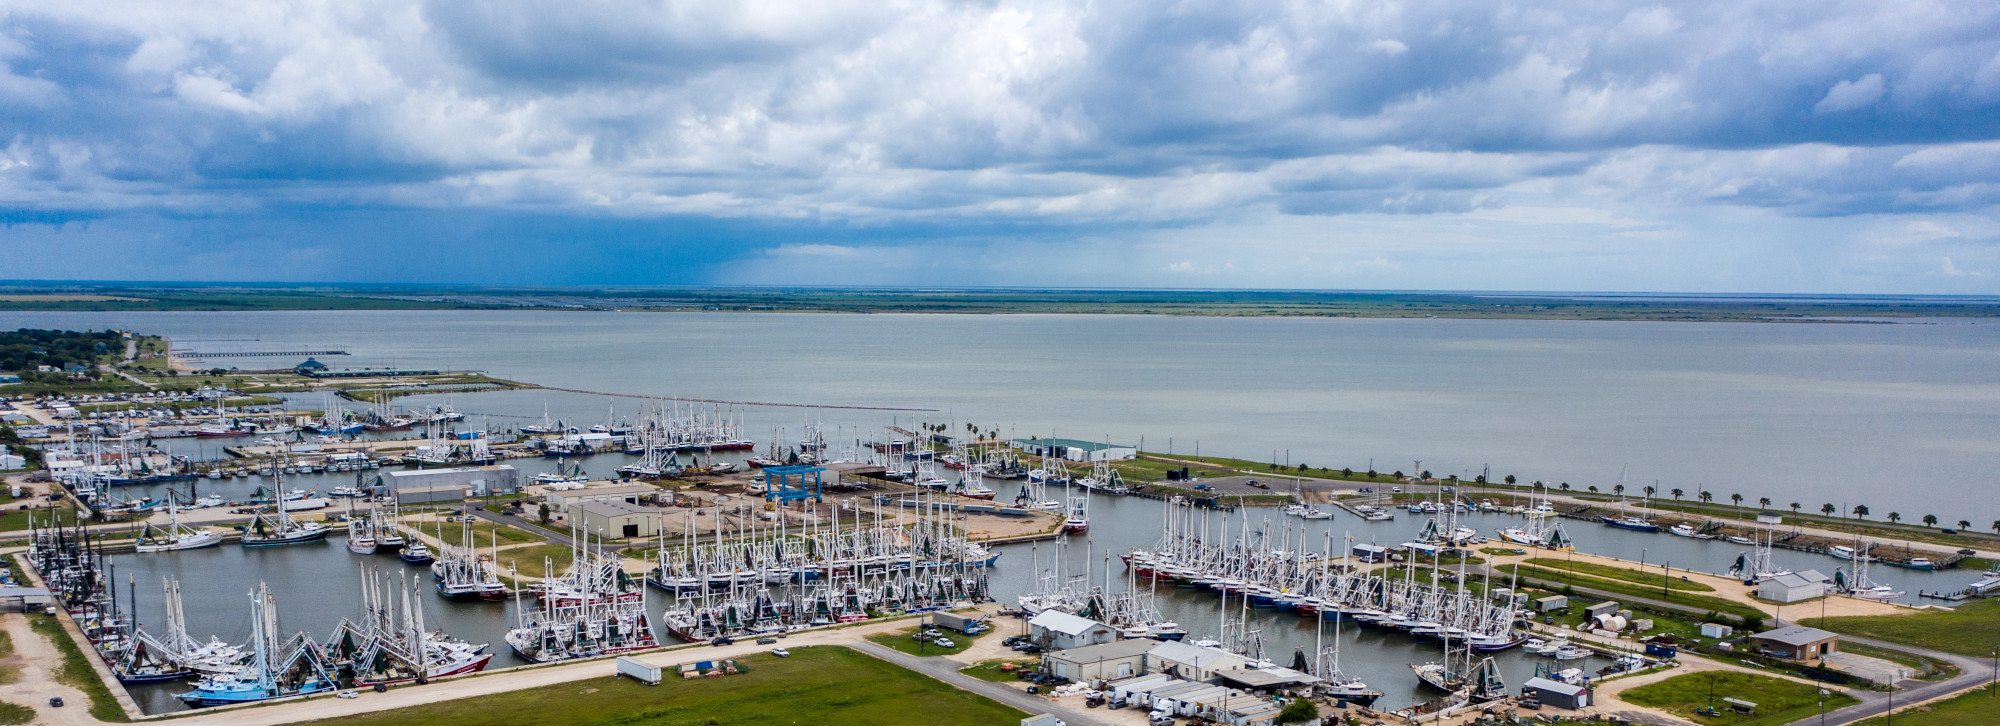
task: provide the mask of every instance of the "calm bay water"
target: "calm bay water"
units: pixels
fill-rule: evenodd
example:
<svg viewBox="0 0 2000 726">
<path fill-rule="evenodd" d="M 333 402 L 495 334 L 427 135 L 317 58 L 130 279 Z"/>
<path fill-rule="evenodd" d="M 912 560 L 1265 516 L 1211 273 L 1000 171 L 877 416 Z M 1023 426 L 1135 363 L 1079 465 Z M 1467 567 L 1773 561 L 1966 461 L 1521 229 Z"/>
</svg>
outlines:
<svg viewBox="0 0 2000 726">
<path fill-rule="evenodd" d="M 1417 459 L 1438 475 L 1492 473 L 1609 489 L 1625 470 L 1629 485 L 1708 490 L 1807 506 L 1868 504 L 1878 517 L 1894 509 L 1913 521 L 1927 512 L 1984 525 L 2000 517 L 1993 464 L 2000 459 L 2000 323 L 1963 321 L 1871 325 L 1655 323 L 1535 321 L 1171 318 L 1144 316 L 942 316 L 456 311 L 452 312 L 0 313 L 0 327 L 128 328 L 175 337 L 177 346 L 211 352 L 340 348 L 355 355 L 330 359 L 337 366 L 386 365 L 481 369 L 503 377 L 577 389 L 737 400 L 936 408 L 931 414 L 823 410 L 816 415 L 852 436 L 875 438 L 887 423 L 968 421 L 1009 434 L 1117 440 L 1151 448 L 1359 469 L 1410 470 Z M 557 416 L 594 423 L 605 417 L 604 399 L 531 391 L 458 402 L 462 409 L 538 417 L 545 401 Z M 780 425 L 795 439 L 804 411 L 763 408 L 748 411 L 751 432 L 763 437 Z M 245 358 L 216 361 L 248 368 L 289 364 L 291 359 Z"/>
<path fill-rule="evenodd" d="M 1235 319 L 1098 316 L 889 316 L 482 312 L 0 313 L 0 327 L 125 328 L 173 336 L 177 347 L 209 352 L 342 349 L 332 365 L 480 369 L 505 378 L 586 390 L 720 399 L 939 409 L 930 413 L 753 407 L 742 413 L 753 437 L 796 442 L 809 415 L 836 441 L 880 438 L 882 425 L 970 421 L 1003 434 L 1103 438 L 1165 450 L 1341 467 L 1410 471 L 1416 458 L 1438 475 L 1506 474 L 1610 489 L 1625 469 L 1629 485 L 1771 497 L 1776 506 L 1867 503 L 1874 511 L 1986 523 L 2000 517 L 1991 471 L 2000 447 L 2000 326 L 1983 321 L 1884 325 L 1597 323 L 1554 321 Z M 271 580 L 290 628 L 325 636 L 339 617 L 354 615 L 358 564 L 336 543 L 253 552 L 236 548 L 118 559 L 121 578 L 135 576 L 142 622 L 157 620 L 158 575 L 176 573 L 187 582 L 192 630 L 235 640 L 247 634 L 247 592 L 258 579 Z M 550 414 L 581 426 L 637 414 L 639 402 L 542 390 L 451 395 L 453 406 L 497 430 Z M 1723 571 L 1742 547 L 1577 524 L 1571 530 L 1586 551 L 1712 572 Z M 1392 708 L 1421 700 L 1406 664 L 1435 658 L 1434 646 L 1382 633 L 1349 631 L 1343 667 L 1389 693 L 1381 704 Z M 1150 544 L 1158 534 L 1158 502 L 1099 499 L 1090 540 L 1066 549 L 1067 570 L 1105 569 L 1104 555 Z M 501 644 L 512 604 L 433 604 L 434 623 L 474 642 Z M 1358 522 L 1344 515 L 1329 523 L 1302 523 L 1316 547 L 1323 532 L 1392 544 L 1412 537 L 1421 521 Z M 1052 547 L 1007 546 L 993 585 L 1003 603 L 1033 586 L 1032 559 L 1049 565 Z M 1216 598 L 1162 588 L 1161 610 L 1200 636 L 1215 634 Z M 1257 614 L 1270 657 L 1281 661 L 1314 641 L 1311 623 L 1289 615 Z M 1872 578 L 1911 591 L 1962 587 L 1968 573 L 1920 573 L 1880 566 Z M 1778 565 L 1831 572 L 1842 563 L 1824 556 L 1779 551 Z M 149 709 L 173 708 L 170 685 L 135 690 Z M 1502 658 L 1510 683 L 1531 674 L 1533 661 L 1515 652 Z M 628 458 L 610 454 L 583 461 L 590 472 L 607 476 Z M 240 498 L 257 482 L 203 482 L 196 486 Z M 292 359 L 234 358 L 215 362 L 251 368 L 290 364 Z M 333 487 L 352 474 L 302 478 L 286 485 Z M 1474 515 L 1482 532 L 1504 526 L 1502 515 Z M 515 460 L 526 476 L 551 465 L 543 460 Z M 408 406 L 440 403 L 444 395 L 403 399 Z M 393 570 L 393 557 L 369 560 Z"/>
</svg>

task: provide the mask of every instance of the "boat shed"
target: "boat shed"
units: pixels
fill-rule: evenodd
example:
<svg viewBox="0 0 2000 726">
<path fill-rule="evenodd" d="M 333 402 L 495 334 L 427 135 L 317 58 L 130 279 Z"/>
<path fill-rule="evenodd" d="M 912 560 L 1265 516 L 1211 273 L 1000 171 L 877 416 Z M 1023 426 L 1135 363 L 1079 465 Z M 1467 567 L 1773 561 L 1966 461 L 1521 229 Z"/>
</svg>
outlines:
<svg viewBox="0 0 2000 726">
<path fill-rule="evenodd" d="M 465 500 L 468 490 L 461 486 L 398 487 L 394 492 L 398 505 L 457 504 Z"/>
<path fill-rule="evenodd" d="M 1044 670 L 1058 676 L 1076 681 L 1125 678 L 1147 673 L 1147 654 L 1157 642 L 1145 639 L 1133 639 L 1088 646 L 1044 654 Z"/>
<path fill-rule="evenodd" d="M 387 472 L 382 478 L 400 498 L 406 489 L 457 488 L 462 494 L 468 490 L 472 496 L 505 495 L 516 493 L 519 488 L 518 471 L 510 465 L 490 465 L 485 466 L 393 471 Z"/>
<path fill-rule="evenodd" d="M 1041 439 L 1013 439 L 1008 443 L 1011 447 L 1033 456 L 1051 456 L 1077 462 L 1089 462 L 1136 459 L 1138 451 L 1135 446 L 1059 438 Z"/>
<path fill-rule="evenodd" d="M 1110 642 L 1117 638 L 1117 632 L 1111 627 L 1090 619 L 1054 610 L 1046 610 L 1029 620 L 1030 639 L 1040 647 L 1050 650 L 1068 650 Z"/>
<path fill-rule="evenodd" d="M 1319 683 L 1322 679 L 1307 673 L 1285 667 L 1269 667 L 1265 668 L 1243 668 L 1223 670 L 1217 673 L 1224 684 L 1232 684 L 1245 689 L 1266 693 Z"/>
<path fill-rule="evenodd" d="M 1559 595 L 1551 595 L 1534 600 L 1534 610 L 1539 613 L 1547 613 L 1565 609 L 1569 606 L 1567 596 Z"/>
<path fill-rule="evenodd" d="M 620 501 L 589 501 L 574 505 L 570 511 L 573 524 L 601 540 L 629 539 L 659 536 L 664 518 L 659 510 L 635 505 Z"/>
<path fill-rule="evenodd" d="M 644 500 L 650 499 L 665 490 L 650 485 L 640 484 L 619 485 L 591 487 L 582 489 L 558 491 L 552 490 L 544 494 L 543 498 L 553 511 L 567 514 L 573 506 L 586 502 L 619 502 L 629 504 L 637 504 Z"/>
<path fill-rule="evenodd" d="M 1249 662 L 1243 656 L 1217 648 L 1199 646 L 1179 641 L 1165 641 L 1157 644 L 1149 653 L 1149 665 L 1155 670 L 1172 674 L 1188 680 L 1207 682 L 1217 679 L 1221 671 L 1241 668 Z"/>
<path fill-rule="evenodd" d="M 1796 573 L 1786 572 L 1765 579 L 1758 583 L 1757 598 L 1780 603 L 1792 603 L 1821 597 L 1826 594 L 1825 585 Z"/>
<path fill-rule="evenodd" d="M 1569 684 L 1545 678 L 1536 677 L 1530 679 L 1524 684 L 1521 692 L 1524 697 L 1532 697 L 1546 705 L 1569 710 L 1579 710 L 1590 706 L 1591 692 L 1587 686 Z"/>
<path fill-rule="evenodd" d="M 16 587 L 0 587 L 0 612 L 9 613 L 22 613 L 42 610 L 53 603 L 51 592 L 44 588 Z"/>
<path fill-rule="evenodd" d="M 1755 647 L 1769 655 L 1799 661 L 1822 658 L 1836 652 L 1839 638 L 1838 634 L 1815 628 L 1793 625 L 1749 636 L 1748 641 Z"/>
</svg>

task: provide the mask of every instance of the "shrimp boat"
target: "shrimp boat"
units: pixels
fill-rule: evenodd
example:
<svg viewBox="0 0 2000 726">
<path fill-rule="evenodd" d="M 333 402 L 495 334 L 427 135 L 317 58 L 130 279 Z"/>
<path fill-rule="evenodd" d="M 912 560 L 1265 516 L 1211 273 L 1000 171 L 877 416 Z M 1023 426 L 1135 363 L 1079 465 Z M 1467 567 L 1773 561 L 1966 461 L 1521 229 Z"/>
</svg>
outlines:
<svg viewBox="0 0 2000 726">
<path fill-rule="evenodd" d="M 475 599 L 491 601 L 505 600 L 508 590 L 496 575 L 495 562 L 497 555 L 497 528 L 494 532 L 493 546 L 496 556 L 481 555 L 477 550 L 472 526 L 465 526 L 462 531 L 462 541 L 460 546 L 441 545 L 443 556 L 435 559 L 430 566 L 439 594 L 450 599 Z M 443 543 L 442 521 L 438 521 L 438 540 Z"/>
<path fill-rule="evenodd" d="M 660 645 L 651 625 L 643 586 L 627 592 L 622 571 L 604 578 L 603 563 L 608 563 L 616 571 L 618 559 L 579 551 L 574 554 L 571 569 L 558 581 L 567 586 L 561 596 L 545 596 L 536 605 L 524 605 L 516 591 L 517 626 L 505 635 L 506 642 L 519 656 L 532 662 L 543 663 L 647 650 Z M 545 572 L 553 568 L 553 560 L 545 558 Z"/>
<path fill-rule="evenodd" d="M 378 545 L 373 516 L 355 517 L 350 503 L 348 508 L 346 546 L 351 553 L 362 555 L 372 555 L 377 551 Z"/>
<path fill-rule="evenodd" d="M 1851 578 L 1848 571 L 1835 571 L 1835 588 L 1847 596 L 1863 599 L 1881 601 L 1894 600 L 1903 596 L 1906 592 L 1871 582 L 1868 575 L 1868 563 L 1877 560 L 1870 554 L 1874 544 L 1857 540 L 1856 547 L 1846 549 L 1850 550 Z"/>
<path fill-rule="evenodd" d="M 148 524 L 134 548 L 138 553 L 151 553 L 198 549 L 220 545 L 223 539 L 222 534 L 203 528 L 194 528 L 181 524 L 178 520 L 178 503 L 171 491 L 168 496 L 169 524 L 163 528 Z"/>
<path fill-rule="evenodd" d="M 290 517 L 288 498 L 280 495 L 276 502 L 276 515 L 268 518 L 260 512 L 244 531 L 240 544 L 245 547 L 279 546 L 323 541 L 328 533 L 328 528 L 320 522 L 295 520 Z M 282 491 L 282 474 L 276 474 L 278 481 L 275 490 Z"/>
<path fill-rule="evenodd" d="M 365 614 L 360 624 L 343 620 L 324 650 L 344 657 L 353 673 L 353 684 L 359 688 L 413 682 L 422 683 L 432 679 L 482 671 L 494 657 L 485 644 L 473 644 L 426 628 L 419 583 L 407 580 L 386 586 L 364 572 L 362 591 Z"/>
<path fill-rule="evenodd" d="M 278 623 L 277 610 L 267 585 L 261 583 L 252 595 L 252 660 L 249 668 L 206 676 L 199 680 L 191 691 L 175 695 L 190 706 L 214 706 L 256 702 L 277 698 L 335 691 L 336 683 L 319 659 L 318 649 L 301 634 L 281 643 L 276 638 Z"/>
<path fill-rule="evenodd" d="M 1088 508 L 1088 489 L 1072 491 L 1067 497 L 1066 512 L 1062 530 L 1069 533 L 1083 533 L 1089 529 Z"/>
<path fill-rule="evenodd" d="M 965 498 L 981 500 L 991 500 L 995 498 L 995 491 L 982 484 L 982 473 L 978 467 L 974 466 L 963 470 L 956 494 Z"/>
</svg>

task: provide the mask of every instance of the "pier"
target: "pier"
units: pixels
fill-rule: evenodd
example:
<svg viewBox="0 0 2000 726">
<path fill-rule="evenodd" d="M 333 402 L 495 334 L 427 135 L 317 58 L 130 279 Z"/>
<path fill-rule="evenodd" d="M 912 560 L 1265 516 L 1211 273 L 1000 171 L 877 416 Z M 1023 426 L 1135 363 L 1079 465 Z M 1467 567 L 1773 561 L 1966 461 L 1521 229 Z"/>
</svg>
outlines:
<svg viewBox="0 0 2000 726">
<path fill-rule="evenodd" d="M 350 354 L 339 350 L 317 350 L 313 351 L 259 351 L 237 352 L 195 352 L 177 351 L 172 354 L 177 358 L 192 359 L 268 357 L 305 357 L 328 356 L 345 356 Z"/>
</svg>

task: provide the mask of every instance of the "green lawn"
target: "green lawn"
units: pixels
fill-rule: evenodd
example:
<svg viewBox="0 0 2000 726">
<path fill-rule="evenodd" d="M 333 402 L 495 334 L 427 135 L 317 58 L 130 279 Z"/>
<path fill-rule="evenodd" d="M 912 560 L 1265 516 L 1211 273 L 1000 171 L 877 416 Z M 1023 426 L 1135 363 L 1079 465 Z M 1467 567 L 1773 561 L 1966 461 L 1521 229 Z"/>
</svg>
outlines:
<svg viewBox="0 0 2000 726">
<path fill-rule="evenodd" d="M 1896 615 L 1843 617 L 1821 619 L 1807 618 L 1806 623 L 1832 631 L 1971 656 L 1984 657 L 2000 647 L 2000 600 L 1976 600 L 1948 610 L 1940 608 Z"/>
<path fill-rule="evenodd" d="M 28 724 L 35 719 L 35 711 L 30 707 L 8 702 L 0 702 L 0 725 Z"/>
<path fill-rule="evenodd" d="M 569 545 L 557 544 L 545 544 L 502 550 L 498 554 L 499 574 L 504 577 L 518 573 L 521 577 L 549 577 L 561 574 L 572 562 L 573 551 Z M 552 564 L 552 570 L 545 568 L 545 564 Z"/>
<path fill-rule="evenodd" d="M 842 647 L 802 647 L 786 660 L 763 654 L 740 660 L 750 672 L 721 678 L 684 680 L 671 676 L 659 686 L 646 686 L 630 679 L 609 677 L 425 705 L 393 711 L 310 722 L 327 726 L 541 726 L 548 723 L 596 726 L 639 726 L 805 724 L 816 726 L 1014 726 L 1024 714 L 1001 704 Z"/>
<path fill-rule="evenodd" d="M 2000 696 L 1990 686 L 1970 691 L 1955 697 L 1898 712 L 1893 716 L 1893 723 L 1905 726 L 2000 726 Z M 1856 726 L 1889 726 L 1890 720 L 1884 716 L 1856 723 Z"/>
<path fill-rule="evenodd" d="M 60 514 L 65 523 L 73 523 L 75 519 L 75 510 L 68 500 L 64 500 L 57 509 L 40 509 L 22 510 L 10 500 L 5 504 L 6 508 L 0 515 L 0 532 L 24 531 L 29 529 L 29 518 L 33 517 L 38 527 L 47 525 L 55 514 Z M 0 499 L 6 499 L 5 495 L 0 495 Z"/>
<path fill-rule="evenodd" d="M 10 684 L 19 680 L 21 669 L 17 666 L 0 666 L 0 685 Z M 10 633 L 0 630 L 0 660 L 14 655 L 14 649 Z"/>
<path fill-rule="evenodd" d="M 1589 562 L 1580 562 L 1551 557 L 1536 557 L 1525 560 L 1524 564 L 1554 569 L 1567 570 L 1599 577 L 1614 579 L 1657 588 L 1665 581 L 1669 589 L 1691 592 L 1713 592 L 1714 588 L 1706 584 L 1675 578 L 1669 578 L 1658 572 L 1648 571 Z"/>
<path fill-rule="evenodd" d="M 1686 674 L 1626 691 L 1619 698 L 1630 703 L 1662 709 L 1706 726 L 1772 726 L 1789 723 L 1819 713 L 1818 687 L 1789 680 L 1732 671 L 1712 671 Z M 1721 700 L 1724 696 L 1757 703 L 1756 715 L 1748 716 L 1729 712 Z M 1826 698 L 1825 707 L 1828 712 L 1859 702 L 1844 693 L 1834 690 Z M 1717 716 L 1700 715 L 1697 710 L 1711 705 L 1711 695 L 1715 706 L 1722 713 Z"/>
<path fill-rule="evenodd" d="M 942 636 L 952 642 L 954 646 L 947 648 L 936 645 L 929 639 L 920 640 L 912 636 L 925 626 L 914 626 L 891 632 L 866 636 L 867 640 L 910 655 L 925 656 L 950 655 L 962 652 L 970 647 L 979 638 L 991 636 L 994 631 L 990 629 L 978 636 L 969 636 L 946 629 L 938 629 Z"/>
<path fill-rule="evenodd" d="M 963 668 L 958 672 L 971 677 L 994 682 L 1012 682 L 1019 679 L 1018 673 L 1024 670 L 1033 670 L 1037 663 L 1034 659 L 1000 659 L 983 661 Z M 1016 668 L 1012 672 L 1000 669 L 1002 663 L 1015 663 Z"/>
<path fill-rule="evenodd" d="M 57 681 L 84 691 L 90 702 L 89 714 L 101 722 L 126 722 L 130 720 L 102 680 L 98 678 L 86 655 L 62 627 L 55 616 L 34 614 L 30 616 L 31 628 L 49 639 L 62 654 L 64 663 L 53 671 Z"/>
<path fill-rule="evenodd" d="M 490 522 L 481 521 L 470 524 L 476 546 L 486 550 L 491 547 L 496 529 L 501 546 L 547 541 L 540 536 L 512 526 L 497 525 Z M 408 526 L 421 528 L 423 532 L 448 544 L 457 545 L 461 543 L 467 526 L 463 523 L 451 522 L 440 524 L 434 521 L 413 521 Z"/>
<path fill-rule="evenodd" d="M 1766 615 L 1756 608 L 1734 601 L 1711 596 L 1690 594 L 1675 590 L 1664 594 L 1661 590 L 1619 580 L 1604 579 L 1566 571 L 1526 566 L 1518 566 L 1520 577 L 1534 579 L 1558 590 L 1568 585 L 1624 596 L 1680 605 L 1685 607 L 1728 614 L 1743 618 L 1764 619 Z M 1512 572 L 1515 566 L 1503 567 L 1501 574 Z"/>
</svg>

